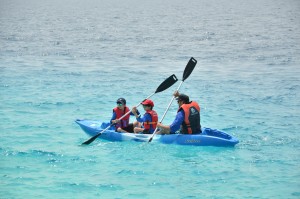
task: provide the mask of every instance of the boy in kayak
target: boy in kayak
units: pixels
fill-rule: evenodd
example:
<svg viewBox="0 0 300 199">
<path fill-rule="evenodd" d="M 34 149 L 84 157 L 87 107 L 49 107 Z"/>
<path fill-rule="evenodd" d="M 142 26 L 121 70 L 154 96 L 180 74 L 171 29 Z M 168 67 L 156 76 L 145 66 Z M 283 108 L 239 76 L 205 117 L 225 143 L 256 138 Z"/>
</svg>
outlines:
<svg viewBox="0 0 300 199">
<path fill-rule="evenodd" d="M 153 110 L 154 104 L 152 100 L 146 99 L 140 104 L 142 104 L 145 111 L 145 113 L 143 117 L 141 117 L 137 110 L 136 106 L 132 108 L 132 112 L 136 117 L 138 123 L 136 123 L 136 125 L 134 128 L 134 133 L 152 134 L 156 128 L 156 126 L 158 122 L 158 116 L 156 112 L 156 111 Z"/>
<path fill-rule="evenodd" d="M 111 125 L 113 123 L 115 124 L 115 128 L 117 132 L 129 132 L 133 133 L 134 132 L 133 129 L 137 124 L 131 123 L 129 123 L 130 115 L 134 115 L 133 114 L 132 112 L 120 120 L 117 118 L 120 118 L 128 112 L 130 112 L 130 110 L 126 105 L 126 100 L 123 98 L 119 98 L 116 103 L 117 103 L 117 107 L 114 108 L 112 117 L 110 121 Z"/>
<path fill-rule="evenodd" d="M 197 134 L 201 133 L 200 116 L 200 107 L 197 102 L 193 101 L 189 101 L 189 96 L 185 95 L 186 94 L 181 94 L 177 91 L 173 94 L 176 98 L 178 104 L 179 110 L 178 108 L 177 114 L 174 120 L 171 125 L 164 125 L 160 123 L 157 124 L 157 127 L 161 130 L 157 133 L 160 134 L 173 134 L 177 131 L 179 130 L 179 133 L 184 134 Z"/>
</svg>

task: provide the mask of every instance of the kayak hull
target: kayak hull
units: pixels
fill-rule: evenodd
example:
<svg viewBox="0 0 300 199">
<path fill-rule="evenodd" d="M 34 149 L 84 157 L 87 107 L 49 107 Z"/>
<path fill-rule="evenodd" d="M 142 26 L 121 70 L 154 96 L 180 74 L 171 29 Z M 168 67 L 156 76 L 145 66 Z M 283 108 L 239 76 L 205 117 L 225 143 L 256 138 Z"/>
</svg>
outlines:
<svg viewBox="0 0 300 199">
<path fill-rule="evenodd" d="M 211 146 L 228 147 L 232 147 L 236 145 L 239 141 L 234 137 L 222 131 L 216 129 L 206 128 L 202 128 L 202 134 L 191 134 L 193 135 L 185 134 L 177 134 L 155 135 L 153 138 L 152 142 L 157 142 L 165 144 L 190 145 L 199 146 Z M 98 138 L 110 141 L 127 141 L 148 142 L 152 134 L 142 134 L 124 133 L 120 133 L 116 132 L 113 126 L 107 130 L 103 132 Z M 76 120 L 75 122 L 79 125 L 84 132 L 90 136 L 94 136 L 109 126 L 111 124 L 95 120 Z"/>
</svg>

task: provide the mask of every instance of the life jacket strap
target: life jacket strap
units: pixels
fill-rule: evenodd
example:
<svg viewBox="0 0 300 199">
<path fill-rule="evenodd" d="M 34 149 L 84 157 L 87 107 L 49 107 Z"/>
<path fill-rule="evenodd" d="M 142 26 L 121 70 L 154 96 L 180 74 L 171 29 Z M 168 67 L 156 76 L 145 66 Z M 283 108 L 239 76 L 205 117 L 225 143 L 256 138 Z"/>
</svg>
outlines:
<svg viewBox="0 0 300 199">
<path fill-rule="evenodd" d="M 159 122 L 143 122 L 146 124 L 157 124 Z"/>
</svg>

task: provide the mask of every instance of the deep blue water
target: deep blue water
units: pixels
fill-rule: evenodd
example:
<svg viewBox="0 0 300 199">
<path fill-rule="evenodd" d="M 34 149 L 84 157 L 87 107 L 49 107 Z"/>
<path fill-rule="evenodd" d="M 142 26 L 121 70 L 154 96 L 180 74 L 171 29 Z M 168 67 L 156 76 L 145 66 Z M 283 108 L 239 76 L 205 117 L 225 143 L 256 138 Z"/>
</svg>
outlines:
<svg viewBox="0 0 300 199">
<path fill-rule="evenodd" d="M 0 112 L 0 198 L 194 198 L 300 198 L 300 138 L 299 134 L 300 122 L 300 3 L 296 0 L 213 1 L 195 0 L 186 1 L 172 0 L 162 1 L 113 0 L 95 1 L 48 0 L 42 1 L 0 0 Z M 134 106 L 151 94 L 164 79 L 174 73 L 181 80 L 184 67 L 191 56 L 199 61 L 192 74 L 182 85 L 179 91 L 187 94 L 201 105 L 201 126 L 221 129 L 238 138 L 241 142 L 233 148 L 203 147 L 190 147 L 149 143 L 96 141 L 84 148 L 79 145 L 89 138 L 73 121 L 78 118 L 109 120 L 117 98 L 125 97 L 130 107 Z M 163 114 L 178 84 L 152 97 L 159 115 Z M 165 124 L 171 123 L 176 113 L 177 104 L 173 103 L 164 120 Z"/>
</svg>

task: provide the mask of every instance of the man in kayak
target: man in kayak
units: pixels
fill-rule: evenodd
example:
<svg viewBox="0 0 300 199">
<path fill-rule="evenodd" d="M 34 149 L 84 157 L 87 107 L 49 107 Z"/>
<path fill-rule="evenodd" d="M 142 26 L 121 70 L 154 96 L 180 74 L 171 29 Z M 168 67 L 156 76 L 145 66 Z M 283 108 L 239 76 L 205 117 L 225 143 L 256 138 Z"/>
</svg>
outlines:
<svg viewBox="0 0 300 199">
<path fill-rule="evenodd" d="M 133 128 L 138 124 L 129 123 L 130 115 L 134 115 L 133 114 L 132 112 L 124 117 L 124 118 L 120 120 L 117 118 L 120 118 L 128 112 L 130 112 L 130 110 L 126 105 L 126 100 L 123 98 L 119 98 L 116 103 L 117 103 L 117 107 L 114 108 L 112 117 L 110 121 L 111 125 L 113 123 L 115 124 L 115 128 L 117 132 L 129 132 L 133 133 Z"/>
<path fill-rule="evenodd" d="M 132 108 L 132 112 L 136 117 L 138 123 L 135 123 L 134 132 L 135 133 L 152 134 L 156 128 L 156 126 L 158 122 L 158 116 L 156 112 L 156 111 L 153 110 L 154 104 L 152 100 L 148 99 L 146 99 L 140 104 L 142 104 L 145 111 L 145 113 L 143 117 L 141 117 L 137 110 L 136 106 Z"/>
<path fill-rule="evenodd" d="M 197 134 L 201 133 L 200 116 L 200 107 L 197 102 L 193 101 L 189 101 L 189 96 L 185 95 L 186 94 L 181 94 L 177 91 L 173 94 L 176 98 L 179 108 L 177 112 L 177 114 L 174 120 L 171 125 L 164 125 L 160 123 L 157 124 L 157 128 L 160 128 L 160 131 L 156 132 L 159 134 L 173 134 L 177 131 L 182 134 Z"/>
</svg>

